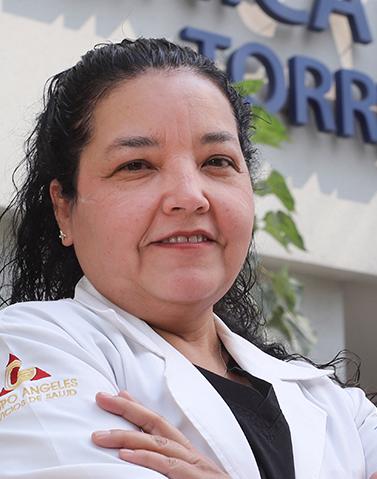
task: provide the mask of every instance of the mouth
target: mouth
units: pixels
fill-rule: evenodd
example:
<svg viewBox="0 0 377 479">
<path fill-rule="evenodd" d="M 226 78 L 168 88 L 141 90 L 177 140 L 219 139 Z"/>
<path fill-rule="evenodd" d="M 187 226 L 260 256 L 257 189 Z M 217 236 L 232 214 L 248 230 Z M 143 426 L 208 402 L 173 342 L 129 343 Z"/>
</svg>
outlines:
<svg viewBox="0 0 377 479">
<path fill-rule="evenodd" d="M 213 237 L 209 233 L 202 231 L 196 231 L 194 232 L 175 232 L 164 237 L 152 243 L 155 244 L 178 245 L 193 245 L 207 243 L 213 243 L 214 241 Z"/>
<path fill-rule="evenodd" d="M 192 244 L 196 244 L 211 241 L 209 238 L 204 235 L 191 235 L 189 236 L 180 235 L 176 236 L 172 236 L 161 241 L 158 243 L 165 244 L 185 244 L 189 243 Z"/>
</svg>

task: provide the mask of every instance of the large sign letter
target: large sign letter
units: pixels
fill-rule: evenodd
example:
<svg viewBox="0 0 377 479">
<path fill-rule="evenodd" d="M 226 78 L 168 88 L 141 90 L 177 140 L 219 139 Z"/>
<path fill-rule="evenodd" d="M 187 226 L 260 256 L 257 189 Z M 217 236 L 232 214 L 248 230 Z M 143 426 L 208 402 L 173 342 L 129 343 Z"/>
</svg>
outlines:
<svg viewBox="0 0 377 479">
<path fill-rule="evenodd" d="M 271 17 L 277 21 L 283 23 L 293 25 L 303 25 L 308 23 L 310 16 L 308 12 L 304 10 L 295 9 L 282 4 L 277 0 L 256 0 L 257 4 Z"/>
<path fill-rule="evenodd" d="M 319 131 L 327 132 L 331 132 L 335 131 L 335 122 L 331 103 L 325 98 L 325 94 L 330 90 L 332 83 L 332 76 L 329 70 L 321 63 L 311 58 L 301 56 L 297 56 L 289 59 L 289 72 L 290 76 L 289 95 L 289 114 L 292 123 L 296 125 L 303 125 L 308 123 L 309 119 L 309 104 L 314 112 Z M 306 86 L 306 78 L 308 72 L 314 77 L 315 87 Z"/>
<path fill-rule="evenodd" d="M 338 122 L 338 135 L 344 137 L 354 136 L 355 132 L 355 117 L 357 117 L 361 125 L 362 133 L 365 141 L 371 143 L 377 143 L 377 114 L 371 108 L 377 106 L 377 87 L 370 77 L 361 72 L 354 70 L 340 70 L 335 73 L 337 95 L 336 100 L 336 114 Z M 353 87 L 357 86 L 361 94 L 361 99 L 354 99 L 353 94 Z"/>
<path fill-rule="evenodd" d="M 372 42 L 372 38 L 363 5 L 361 4 L 361 0 L 317 0 L 314 6 L 309 24 L 310 29 L 319 31 L 327 29 L 329 25 L 329 15 L 333 12 L 347 16 L 350 24 L 353 38 L 354 41 L 360 43 L 367 44 Z"/>
<path fill-rule="evenodd" d="M 199 48 L 199 53 L 215 61 L 215 57 L 216 49 L 228 49 L 231 45 L 231 38 L 229 37 L 206 31 L 190 27 L 187 27 L 181 30 L 180 35 L 181 39 L 188 41 L 193 42 L 197 44 Z"/>
<path fill-rule="evenodd" d="M 256 57 L 265 68 L 268 78 L 268 96 L 267 100 L 264 104 L 265 108 L 272 113 L 278 112 L 282 108 L 285 103 L 286 97 L 286 92 L 284 74 L 282 66 L 278 58 L 272 50 L 265 46 L 257 43 L 247 43 L 234 52 L 230 57 L 228 62 L 227 69 L 231 81 L 236 82 L 243 80 L 245 72 L 245 65 L 248 57 Z"/>
</svg>

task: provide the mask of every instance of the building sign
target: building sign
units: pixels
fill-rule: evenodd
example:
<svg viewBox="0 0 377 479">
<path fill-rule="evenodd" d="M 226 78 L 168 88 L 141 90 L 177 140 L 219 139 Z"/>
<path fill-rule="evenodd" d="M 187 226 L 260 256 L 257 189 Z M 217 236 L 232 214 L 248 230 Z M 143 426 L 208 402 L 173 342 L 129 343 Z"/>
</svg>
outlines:
<svg viewBox="0 0 377 479">
<path fill-rule="evenodd" d="M 272 113 L 278 112 L 287 104 L 290 123 L 303 126 L 309 122 L 309 105 L 313 110 L 318 131 L 336 134 L 340 137 L 351 137 L 356 135 L 356 120 L 360 125 L 364 141 L 368 143 L 377 143 L 377 86 L 375 81 L 363 72 L 353 69 L 340 69 L 333 73 L 326 65 L 314 58 L 298 55 L 292 56 L 288 61 L 288 83 L 285 78 L 283 65 L 277 55 L 271 48 L 257 42 L 251 42 L 242 45 L 231 53 L 227 62 L 227 72 L 232 82 L 241 81 L 244 77 L 248 58 L 253 57 L 264 66 L 268 80 L 268 94 L 263 106 Z M 367 20 L 365 8 L 360 0 L 315 0 L 310 11 L 300 10 L 284 5 L 278 0 L 256 0 L 257 4 L 276 21 L 291 25 L 306 25 L 308 29 L 319 32 L 329 29 L 329 18 L 332 13 L 343 15 L 347 18 L 351 29 L 353 41 L 366 45 L 373 41 Z M 179 32 L 182 39 L 197 44 L 200 52 L 214 60 L 217 49 L 228 50 L 232 45 L 232 37 L 187 26 Z M 242 0 L 223 0 L 224 7 L 236 7 Z M 334 82 L 336 91 L 335 103 L 326 97 Z M 314 86 L 306 86 L 307 73 L 311 74 L 314 80 Z M 253 103 L 258 103 L 257 99 L 252 99 Z M 200 0 L 204 1 L 221 1 L 221 0 Z M 355 88 L 359 94 L 355 96 Z"/>
</svg>

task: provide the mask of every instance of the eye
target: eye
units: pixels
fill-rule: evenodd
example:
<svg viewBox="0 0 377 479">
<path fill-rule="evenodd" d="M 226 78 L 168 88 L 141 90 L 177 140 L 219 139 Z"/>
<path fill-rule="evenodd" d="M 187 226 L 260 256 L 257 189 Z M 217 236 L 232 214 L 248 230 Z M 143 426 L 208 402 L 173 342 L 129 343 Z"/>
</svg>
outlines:
<svg viewBox="0 0 377 479">
<path fill-rule="evenodd" d="M 204 165 L 207 166 L 218 168 L 225 168 L 230 166 L 234 168 L 235 168 L 235 164 L 234 163 L 231 159 L 224 157 L 220 156 L 216 156 L 216 157 L 209 158 L 209 159 L 205 161 Z"/>
<path fill-rule="evenodd" d="M 126 171 L 140 171 L 148 169 L 152 168 L 151 167 L 146 161 L 142 160 L 134 160 L 121 165 L 117 168 L 117 171 L 125 170 Z"/>
</svg>

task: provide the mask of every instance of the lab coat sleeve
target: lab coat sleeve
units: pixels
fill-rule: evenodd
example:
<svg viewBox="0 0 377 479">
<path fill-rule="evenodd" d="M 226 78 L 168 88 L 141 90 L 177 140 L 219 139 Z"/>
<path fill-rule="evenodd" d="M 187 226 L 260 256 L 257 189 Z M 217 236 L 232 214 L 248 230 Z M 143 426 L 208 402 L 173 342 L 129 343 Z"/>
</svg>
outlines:
<svg viewBox="0 0 377 479">
<path fill-rule="evenodd" d="M 115 394 L 118 390 L 111 367 L 105 358 L 97 357 L 55 322 L 51 321 L 51 312 L 39 307 L 37 302 L 8 307 L 0 313 L 0 479 L 7 479 L 95 479 L 99 478 L 126 479 L 162 479 L 166 477 L 157 472 L 119 460 L 117 451 L 96 447 L 91 440 L 91 433 L 96 430 L 105 430 L 114 428 L 137 429 L 134 425 L 117 416 L 102 410 L 95 404 L 95 395 L 99 390 Z M 70 315 L 69 307 L 62 314 Z"/>
<path fill-rule="evenodd" d="M 366 398 L 364 393 L 361 389 L 355 388 L 348 388 L 344 390 L 351 398 L 353 406 L 355 422 L 359 432 L 365 456 L 367 474 L 366 479 L 369 479 L 373 473 L 377 473 L 377 408 Z"/>
</svg>

